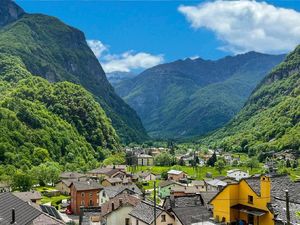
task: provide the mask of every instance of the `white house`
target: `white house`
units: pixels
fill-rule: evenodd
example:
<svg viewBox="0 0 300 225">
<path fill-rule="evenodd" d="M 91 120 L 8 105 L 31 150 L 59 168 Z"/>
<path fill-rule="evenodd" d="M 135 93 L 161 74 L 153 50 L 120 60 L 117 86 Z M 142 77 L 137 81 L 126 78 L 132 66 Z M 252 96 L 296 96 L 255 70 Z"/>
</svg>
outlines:
<svg viewBox="0 0 300 225">
<path fill-rule="evenodd" d="M 227 177 L 233 178 L 238 181 L 244 178 L 246 178 L 250 177 L 250 175 L 248 171 L 246 172 L 239 169 L 231 169 L 233 170 L 228 170 L 227 173 Z"/>
</svg>

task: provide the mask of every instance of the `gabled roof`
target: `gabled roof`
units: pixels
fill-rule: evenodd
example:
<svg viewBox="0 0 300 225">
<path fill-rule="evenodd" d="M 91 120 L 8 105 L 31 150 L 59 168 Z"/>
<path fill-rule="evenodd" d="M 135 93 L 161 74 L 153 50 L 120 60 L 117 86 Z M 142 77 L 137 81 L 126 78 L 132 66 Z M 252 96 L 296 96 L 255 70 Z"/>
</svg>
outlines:
<svg viewBox="0 0 300 225">
<path fill-rule="evenodd" d="M 63 179 L 76 179 L 84 177 L 86 177 L 86 175 L 76 172 L 63 172 L 62 174 L 61 172 L 60 178 Z"/>
<path fill-rule="evenodd" d="M 154 203 L 149 201 L 143 201 L 141 202 L 128 214 L 143 222 L 149 225 L 154 221 Z M 165 210 L 159 206 L 156 206 L 156 218 Z"/>
<path fill-rule="evenodd" d="M 164 204 L 164 208 L 168 210 L 173 212 L 183 225 L 190 225 L 194 223 L 201 222 L 204 220 L 207 220 L 212 216 L 208 209 L 206 208 L 204 203 L 202 202 L 201 197 L 200 195 L 195 195 L 191 196 L 179 196 L 174 198 L 170 197 L 165 200 Z"/>
<path fill-rule="evenodd" d="M 186 186 L 184 184 L 177 182 L 176 182 L 172 180 L 165 180 L 167 181 L 162 181 L 159 183 L 159 187 L 163 188 L 171 185 Z"/>
<path fill-rule="evenodd" d="M 76 190 L 78 191 L 95 190 L 99 190 L 103 189 L 103 186 L 98 183 L 99 182 L 91 181 L 74 181 L 70 184 L 69 188 L 70 187 L 73 185 Z"/>
<path fill-rule="evenodd" d="M 222 181 L 218 179 L 214 179 L 212 180 L 206 180 L 205 182 L 210 185 L 216 187 L 223 186 L 223 187 L 227 185 L 227 183 Z"/>
<path fill-rule="evenodd" d="M 113 198 L 101 205 L 101 214 L 102 216 L 106 216 L 112 212 L 113 212 L 112 206 L 112 202 L 114 205 L 114 210 L 115 210 L 124 205 L 128 205 L 135 206 L 141 201 L 141 199 L 135 196 L 125 193 L 122 194 L 117 196 Z"/>
<path fill-rule="evenodd" d="M 13 192 L 14 195 L 24 201 L 27 202 L 34 200 L 38 200 L 42 199 L 42 196 L 40 192 L 34 191 L 30 191 L 28 192 Z"/>
<path fill-rule="evenodd" d="M 134 184 L 130 184 L 132 185 L 126 185 L 112 186 L 104 187 L 104 191 L 109 198 L 111 199 L 127 190 L 129 192 L 133 194 L 142 195 L 142 193 L 140 189 Z"/>
<path fill-rule="evenodd" d="M 25 202 L 11 193 L 6 192 L 8 193 L 0 193 L 0 219 L 1 217 L 3 221 L 11 221 L 12 211 L 13 207 L 15 210 L 16 220 L 16 224 L 19 225 L 27 225 L 32 223 L 35 218 L 36 218 L 43 213 L 42 212 L 29 205 L 29 204 Z"/>
<path fill-rule="evenodd" d="M 121 171 L 117 169 L 107 168 L 99 168 L 92 170 L 87 173 L 94 174 L 101 174 L 109 176 L 109 177 L 115 174 L 120 172 Z"/>
<path fill-rule="evenodd" d="M 167 172 L 169 174 L 178 175 L 185 172 L 177 170 L 176 170 L 171 170 Z"/>
<path fill-rule="evenodd" d="M 122 183 L 122 180 L 118 177 L 114 178 L 110 178 L 104 179 L 107 181 L 112 184 L 115 183 Z"/>
<path fill-rule="evenodd" d="M 136 174 L 136 175 L 140 177 L 145 178 L 150 175 L 153 174 L 151 175 L 155 175 L 149 171 L 141 171 Z"/>
</svg>

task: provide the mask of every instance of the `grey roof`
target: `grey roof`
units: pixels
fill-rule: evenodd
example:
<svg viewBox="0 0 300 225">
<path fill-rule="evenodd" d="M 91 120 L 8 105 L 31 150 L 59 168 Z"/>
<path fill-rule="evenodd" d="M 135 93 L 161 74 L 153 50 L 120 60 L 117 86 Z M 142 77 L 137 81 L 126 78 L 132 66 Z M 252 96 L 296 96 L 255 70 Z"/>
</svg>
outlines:
<svg viewBox="0 0 300 225">
<path fill-rule="evenodd" d="M 136 174 L 136 175 L 140 177 L 145 178 L 151 174 L 154 174 L 149 171 L 141 171 Z"/>
<path fill-rule="evenodd" d="M 112 198 L 120 194 L 126 190 L 135 194 L 142 195 L 142 193 L 140 189 L 134 184 L 130 184 L 132 185 L 126 185 L 112 186 L 104 187 L 104 190 L 106 194 L 109 198 Z"/>
<path fill-rule="evenodd" d="M 122 180 L 118 177 L 114 178 L 108 178 L 104 180 L 106 180 L 110 183 L 122 183 Z"/>
<path fill-rule="evenodd" d="M 115 174 L 116 173 L 120 172 L 121 171 L 117 169 L 107 168 L 99 168 L 92 170 L 87 173 L 98 174 L 103 174 L 109 176 L 111 176 Z"/>
<path fill-rule="evenodd" d="M 36 218 L 43 213 L 42 212 L 29 205 L 29 204 L 25 202 L 11 193 L 6 192 L 8 193 L 0 193 L 0 218 L 1 218 L 7 221 L 11 221 L 12 210 L 14 207 L 15 211 L 16 219 L 16 224 L 19 225 L 24 225 L 31 224 L 35 218 Z"/>
<path fill-rule="evenodd" d="M 173 212 L 183 225 L 190 225 L 194 223 L 205 221 L 207 221 L 212 215 L 210 211 L 206 208 L 204 203 L 202 200 L 200 195 L 196 195 L 192 196 L 180 196 L 173 198 L 171 197 L 166 199 L 164 203 L 164 208 L 165 208 Z"/>
<path fill-rule="evenodd" d="M 10 225 L 10 223 L 2 218 L 0 218 L 0 225 Z"/>
<path fill-rule="evenodd" d="M 191 183 L 191 185 L 196 186 L 203 186 L 205 184 L 204 180 L 193 180 Z"/>
<path fill-rule="evenodd" d="M 142 221 L 147 224 L 151 224 L 154 220 L 154 206 L 153 202 L 145 201 L 143 201 L 141 202 L 128 214 Z M 161 207 L 157 206 L 156 211 L 157 218 L 164 210 Z"/>
<path fill-rule="evenodd" d="M 34 200 L 38 200 L 42 199 L 42 196 L 40 192 L 36 191 L 29 191 L 27 192 L 13 192 L 14 195 L 24 201 L 27 202 Z"/>
<path fill-rule="evenodd" d="M 84 177 L 86 177 L 86 175 L 76 172 L 63 172 L 62 174 L 61 172 L 60 178 L 65 179 L 76 179 Z"/>
<path fill-rule="evenodd" d="M 220 192 L 216 191 L 210 191 L 206 192 L 201 192 L 200 194 L 205 203 L 206 204 L 207 204 Z"/>
<path fill-rule="evenodd" d="M 290 176 L 283 175 L 285 176 L 274 176 L 270 178 L 271 182 L 271 195 L 274 199 L 274 197 L 281 198 L 281 199 L 285 197 L 285 190 L 289 191 L 290 200 L 296 202 L 300 204 L 300 182 L 292 182 L 289 177 Z M 254 191 L 259 195 L 260 195 L 260 177 L 256 177 L 252 178 L 249 178 L 245 179 L 245 180 Z"/>
<path fill-rule="evenodd" d="M 98 183 L 99 182 L 91 181 L 73 181 L 71 185 L 69 186 L 74 185 L 75 189 L 78 191 L 92 190 L 103 189 L 103 186 Z"/>
<path fill-rule="evenodd" d="M 282 200 L 276 199 L 275 198 L 269 206 L 270 211 L 275 215 L 275 220 L 277 221 L 281 221 L 285 222 L 286 220 L 286 210 L 285 212 L 286 206 L 286 202 Z M 293 225 L 297 225 L 300 224 L 300 219 L 297 215 L 297 214 L 295 213 L 300 212 L 300 204 L 292 203 L 289 204 L 290 208 L 290 216 L 291 222 Z"/>
</svg>

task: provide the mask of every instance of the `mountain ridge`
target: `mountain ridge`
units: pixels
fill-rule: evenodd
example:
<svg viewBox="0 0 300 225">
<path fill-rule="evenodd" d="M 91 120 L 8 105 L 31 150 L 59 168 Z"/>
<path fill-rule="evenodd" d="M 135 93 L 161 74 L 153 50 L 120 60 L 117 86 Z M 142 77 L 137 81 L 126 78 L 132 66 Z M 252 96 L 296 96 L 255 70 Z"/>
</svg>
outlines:
<svg viewBox="0 0 300 225">
<path fill-rule="evenodd" d="M 269 70 L 283 59 L 285 55 L 280 55 L 276 56 L 254 52 L 249 53 L 225 57 L 218 60 L 205 60 L 201 58 L 180 60 L 156 66 L 146 70 L 134 78 L 115 85 L 116 92 L 130 105 L 135 109 L 141 118 L 146 129 L 152 137 L 157 137 L 162 136 L 168 138 L 183 138 L 204 134 L 220 127 L 229 121 L 240 109 L 257 84 Z"/>
<path fill-rule="evenodd" d="M 81 85 L 93 94 L 96 99 L 104 109 L 106 113 L 112 121 L 113 125 L 116 129 L 118 134 L 124 143 L 135 142 L 139 142 L 148 138 L 140 120 L 135 111 L 128 106 L 120 97 L 115 94 L 114 90 L 107 80 L 104 72 L 100 64 L 87 44 L 83 33 L 77 29 L 67 25 L 54 17 L 38 14 L 25 14 L 15 21 L 7 25 L 0 30 L 0 53 L 19 56 L 32 74 L 41 76 L 52 82 L 63 81 L 69 81 Z"/>
</svg>

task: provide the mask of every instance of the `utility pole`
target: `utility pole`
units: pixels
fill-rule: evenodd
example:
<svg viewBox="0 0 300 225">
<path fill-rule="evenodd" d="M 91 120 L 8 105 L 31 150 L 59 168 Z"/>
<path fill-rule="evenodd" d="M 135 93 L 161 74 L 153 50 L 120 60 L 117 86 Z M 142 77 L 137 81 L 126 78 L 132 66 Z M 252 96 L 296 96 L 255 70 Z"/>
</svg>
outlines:
<svg viewBox="0 0 300 225">
<path fill-rule="evenodd" d="M 156 225 L 156 180 L 154 180 L 154 225 Z"/>
<path fill-rule="evenodd" d="M 289 201 L 289 191 L 287 190 L 285 191 L 286 195 L 286 215 L 287 225 L 291 225 L 290 222 L 290 216 Z"/>
</svg>

